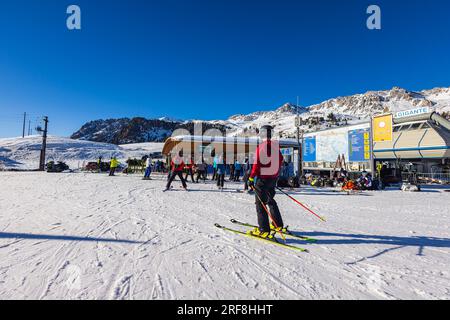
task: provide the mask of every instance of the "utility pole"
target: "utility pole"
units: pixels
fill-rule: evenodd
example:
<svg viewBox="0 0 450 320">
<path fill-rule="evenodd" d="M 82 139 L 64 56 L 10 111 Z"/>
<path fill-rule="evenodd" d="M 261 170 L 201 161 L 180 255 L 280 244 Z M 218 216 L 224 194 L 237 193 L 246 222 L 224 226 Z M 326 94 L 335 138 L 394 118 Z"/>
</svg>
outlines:
<svg viewBox="0 0 450 320">
<path fill-rule="evenodd" d="M 22 138 L 26 137 L 25 136 L 26 119 L 26 112 L 24 112 L 23 125 L 23 131 Z"/>
<path fill-rule="evenodd" d="M 45 169 L 45 162 L 46 148 L 47 142 L 48 124 L 48 118 L 46 115 L 43 120 L 44 122 L 43 139 L 41 151 L 40 156 L 40 160 L 39 171 L 44 171 Z"/>
<path fill-rule="evenodd" d="M 300 129 L 301 125 L 301 121 L 299 109 L 299 98 L 297 95 L 297 105 L 296 107 L 297 111 L 297 115 L 295 123 L 297 130 L 297 138 L 298 148 L 297 169 L 297 173 L 299 182 L 300 184 L 300 180 L 303 175 L 303 130 Z"/>
<path fill-rule="evenodd" d="M 31 120 L 29 120 L 28 127 L 28 135 L 29 137 L 32 133 L 31 128 Z"/>
</svg>

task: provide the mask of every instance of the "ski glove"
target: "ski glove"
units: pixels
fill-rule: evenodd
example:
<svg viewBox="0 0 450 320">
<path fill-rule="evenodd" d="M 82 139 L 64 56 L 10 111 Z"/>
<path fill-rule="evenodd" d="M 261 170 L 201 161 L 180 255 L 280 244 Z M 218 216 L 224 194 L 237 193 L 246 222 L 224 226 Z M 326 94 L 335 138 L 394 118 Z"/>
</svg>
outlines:
<svg viewBox="0 0 450 320">
<path fill-rule="evenodd" d="M 251 178 L 248 179 L 248 185 L 250 189 L 254 189 L 254 178 L 249 177 Z"/>
</svg>

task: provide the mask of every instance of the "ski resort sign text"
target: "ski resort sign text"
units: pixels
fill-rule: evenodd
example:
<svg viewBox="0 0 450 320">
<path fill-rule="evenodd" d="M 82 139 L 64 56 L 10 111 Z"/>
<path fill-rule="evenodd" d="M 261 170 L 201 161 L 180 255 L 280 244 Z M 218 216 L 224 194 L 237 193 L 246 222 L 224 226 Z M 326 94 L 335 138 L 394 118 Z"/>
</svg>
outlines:
<svg viewBox="0 0 450 320">
<path fill-rule="evenodd" d="M 71 5 L 67 7 L 66 13 L 70 16 L 67 17 L 66 23 L 67 29 L 72 31 L 75 30 L 81 30 L 81 8 L 77 5 Z M 380 6 L 376 5 L 371 5 L 367 8 L 366 12 L 369 16 L 366 21 L 366 25 L 369 30 L 381 30 L 381 10 Z"/>
<path fill-rule="evenodd" d="M 79 6 L 75 5 L 71 5 L 67 8 L 66 12 L 69 16 L 67 17 L 66 24 L 68 30 L 81 30 L 81 10 Z"/>
<path fill-rule="evenodd" d="M 411 109 L 413 110 L 400 111 L 396 113 L 395 112 L 394 118 L 402 118 L 420 115 L 430 113 L 430 108 L 428 107 L 421 107 L 423 108 Z"/>
</svg>

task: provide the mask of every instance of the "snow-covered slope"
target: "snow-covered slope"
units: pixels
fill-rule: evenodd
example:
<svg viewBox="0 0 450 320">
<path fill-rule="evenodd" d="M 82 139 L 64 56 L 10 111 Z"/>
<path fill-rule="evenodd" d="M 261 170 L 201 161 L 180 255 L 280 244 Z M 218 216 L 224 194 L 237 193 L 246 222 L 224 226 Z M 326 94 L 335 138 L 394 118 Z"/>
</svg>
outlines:
<svg viewBox="0 0 450 320">
<path fill-rule="evenodd" d="M 299 253 L 223 231 L 214 227 L 214 223 L 230 226 L 231 217 L 256 224 L 254 196 L 234 191 L 244 186 L 227 182 L 225 191 L 218 193 L 213 183 L 189 185 L 193 192 L 178 191 L 179 182 L 174 183 L 175 191 L 163 193 L 165 177 L 156 177 L 151 181 L 142 181 L 140 176 L 118 176 L 114 178 L 101 174 L 84 174 L 0 173 L 0 205 L 0 299 L 277 299 L 450 299 L 450 246 L 449 211 L 450 193 L 435 188 L 421 193 L 403 193 L 397 190 L 381 192 L 367 192 L 362 195 L 349 196 L 326 189 L 304 188 L 291 194 L 328 219 L 323 224 L 280 193 L 277 198 L 285 222 L 294 230 L 318 239 L 315 245 L 288 238 L 288 243 L 308 248 L 310 253 Z"/>
<path fill-rule="evenodd" d="M 72 168 L 79 168 L 84 162 L 95 161 L 100 156 L 107 159 L 114 155 L 120 160 L 125 160 L 129 158 L 141 157 L 145 154 L 162 151 L 162 143 L 142 144 L 144 145 L 137 144 L 129 146 L 125 145 L 119 146 L 112 144 L 92 142 L 59 137 L 49 135 L 47 145 L 47 161 L 64 161 Z M 41 136 L 31 136 L 24 138 L 14 138 L 0 139 L 0 168 L 7 169 L 30 170 L 37 169 L 39 165 L 39 161 L 42 138 Z"/>
</svg>

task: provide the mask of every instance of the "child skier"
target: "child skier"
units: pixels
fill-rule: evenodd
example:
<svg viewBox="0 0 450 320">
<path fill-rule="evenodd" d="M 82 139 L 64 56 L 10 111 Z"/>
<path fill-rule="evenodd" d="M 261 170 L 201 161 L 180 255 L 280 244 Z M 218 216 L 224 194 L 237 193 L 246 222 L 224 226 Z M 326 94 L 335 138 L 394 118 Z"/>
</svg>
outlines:
<svg viewBox="0 0 450 320">
<path fill-rule="evenodd" d="M 256 207 L 259 228 L 255 228 L 251 233 L 252 235 L 264 238 L 274 237 L 271 233 L 271 229 L 282 230 L 283 226 L 283 222 L 278 205 L 274 199 L 277 180 L 279 175 L 283 158 L 280 151 L 279 143 L 272 141 L 273 127 L 269 126 L 263 126 L 260 131 L 260 135 L 263 142 L 256 148 L 256 158 L 249 179 L 249 187 L 255 191 Z M 266 212 L 265 206 L 269 209 L 272 221 L 274 225 L 271 228 L 268 212 Z M 258 178 L 255 185 L 255 178 Z"/>
</svg>

